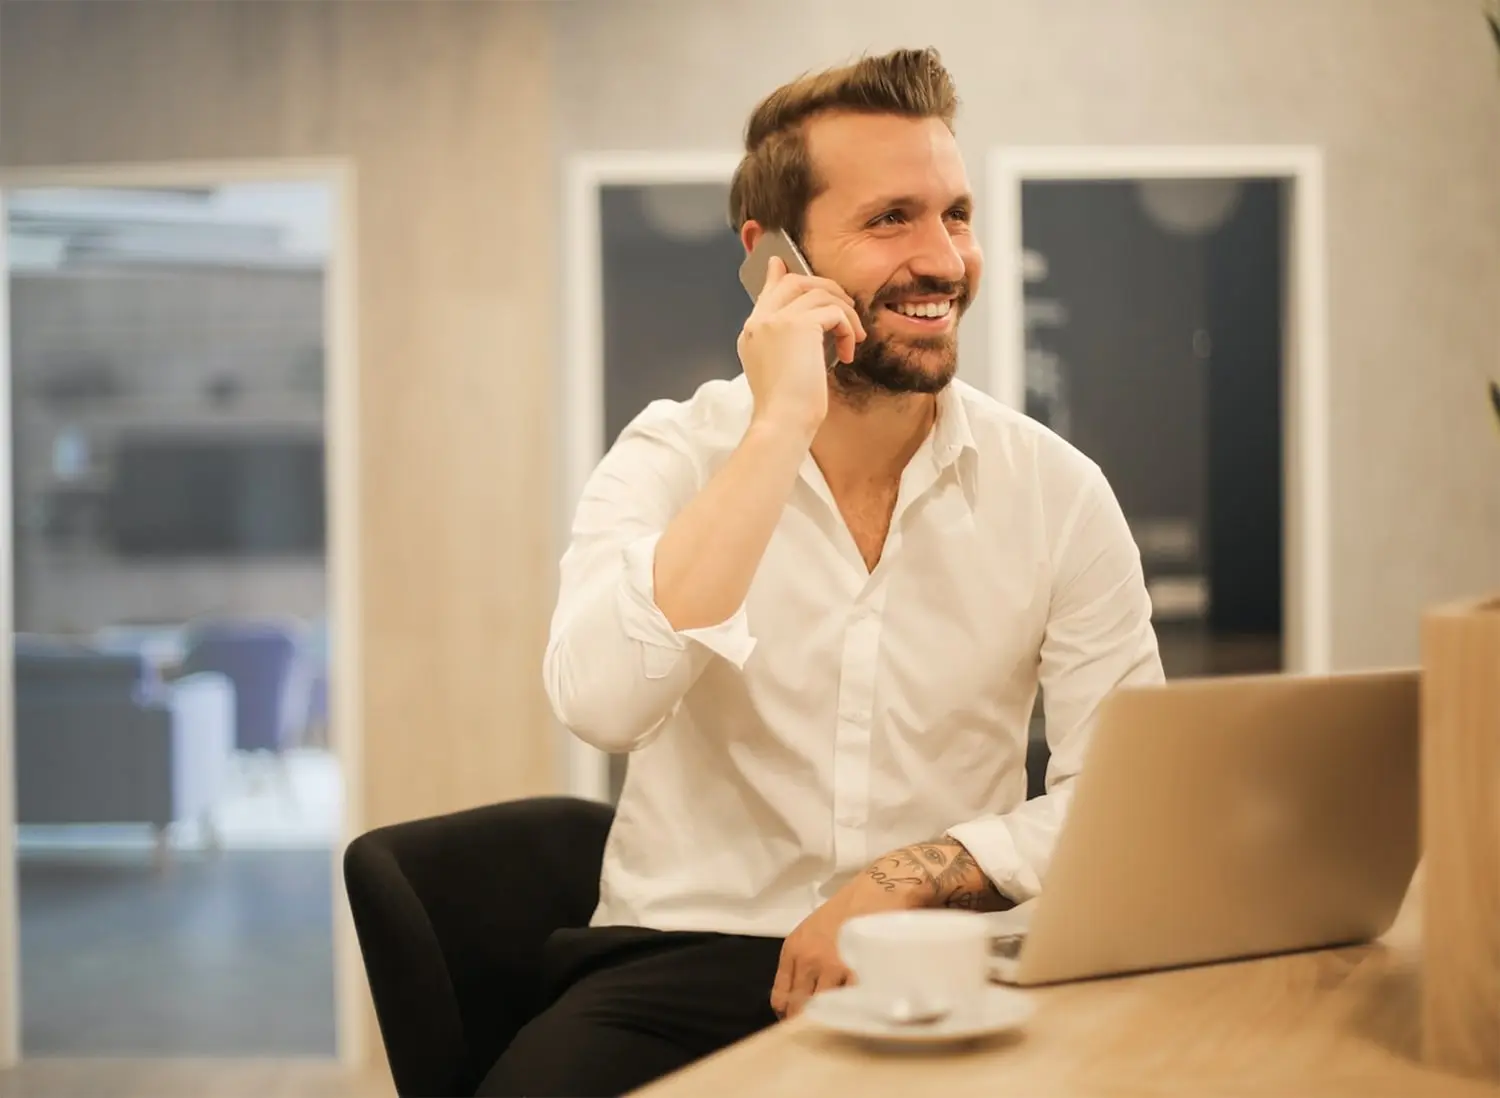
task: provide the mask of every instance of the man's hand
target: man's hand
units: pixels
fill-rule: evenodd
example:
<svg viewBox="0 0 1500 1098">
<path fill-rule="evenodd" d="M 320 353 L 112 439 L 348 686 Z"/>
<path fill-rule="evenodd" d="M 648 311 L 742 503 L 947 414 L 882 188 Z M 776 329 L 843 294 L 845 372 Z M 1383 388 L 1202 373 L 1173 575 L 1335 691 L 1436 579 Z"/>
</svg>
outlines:
<svg viewBox="0 0 1500 1098">
<path fill-rule="evenodd" d="M 852 298 L 834 281 L 814 276 L 788 273 L 782 259 L 773 256 L 767 264 L 766 282 L 740 334 L 736 345 L 753 400 L 752 422 L 773 422 L 806 434 L 809 444 L 828 411 L 828 377 L 825 356 L 825 333 L 835 336 L 840 360 L 850 362 L 866 333 Z"/>
<path fill-rule="evenodd" d="M 965 847 L 947 836 L 904 847 L 880 857 L 810 915 L 785 940 L 771 995 L 771 1004 L 778 1017 L 794 1017 L 814 993 L 851 982 L 852 977 L 838 953 L 837 936 L 843 923 L 854 916 L 883 911 L 931 907 L 946 907 L 980 911 L 1003 910 L 1011 903 L 989 882 Z"/>
</svg>

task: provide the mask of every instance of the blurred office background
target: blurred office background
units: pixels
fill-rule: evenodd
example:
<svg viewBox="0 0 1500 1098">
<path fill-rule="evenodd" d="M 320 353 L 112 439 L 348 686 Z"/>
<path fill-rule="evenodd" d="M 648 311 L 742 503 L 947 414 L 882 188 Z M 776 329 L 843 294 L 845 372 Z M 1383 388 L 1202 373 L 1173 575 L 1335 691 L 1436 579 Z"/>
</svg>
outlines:
<svg viewBox="0 0 1500 1098">
<path fill-rule="evenodd" d="M 0 2 L 0 167 L 6 174 L 14 578 L 15 826 L 21 1052 L 29 1058 L 349 1058 L 381 1065 L 333 876 L 347 811 L 360 828 L 568 787 L 578 765 L 556 733 L 539 682 L 556 562 L 580 456 L 600 450 L 644 403 L 737 371 L 732 340 L 746 309 L 723 212 L 725 179 L 608 178 L 572 202 L 579 157 L 732 163 L 747 111 L 778 82 L 869 50 L 936 44 L 960 85 L 959 137 L 985 220 L 988 156 L 1007 146 L 1314 146 L 1323 152 L 1328 363 L 1328 664 L 1347 668 L 1414 661 L 1422 607 L 1500 584 L 1500 445 L 1482 381 L 1500 371 L 1500 73 L 1477 0 L 964 0 L 933 10 L 851 0 L 294 3 Z M 1232 176 L 1161 183 L 1135 178 L 1027 182 L 1020 201 L 1025 406 L 1099 460 L 1116 484 L 1146 561 L 1170 672 L 1189 674 L 1290 667 L 1285 563 L 1299 467 L 1282 459 L 1296 413 L 1283 346 L 1298 292 L 1287 272 L 1292 181 Z M 100 811 L 90 796 L 145 760 L 121 747 L 119 728 L 153 728 L 170 816 L 140 804 Z M 994 335 L 987 294 L 964 323 L 961 376 L 988 386 Z M 571 374 L 582 328 L 598 334 L 598 408 Z M 61 764 L 30 744 L 62 727 L 75 739 Z M 329 447 L 341 415 L 356 429 L 348 469 Z M 253 1093 L 294 1092 L 294 1076 L 240 1076 Z M 87 1088 L 87 1077 L 41 1066 L 31 1084 Z M 27 761 L 74 768 L 53 788 L 23 771 Z M 344 556 L 329 548 L 335 514 L 353 515 Z M 575 314 L 578 285 L 597 285 L 596 315 Z M 331 161 L 348 166 L 342 185 L 307 181 Z M 348 277 L 348 315 L 329 288 L 331 270 Z"/>
<path fill-rule="evenodd" d="M 16 807 L 24 1050 L 31 1055 L 331 1053 L 334 1045 L 331 850 L 338 838 L 341 780 L 329 733 L 324 399 L 325 293 L 333 209 L 326 184 L 227 182 L 219 186 L 16 188 L 6 194 L 10 299 Z"/>
</svg>

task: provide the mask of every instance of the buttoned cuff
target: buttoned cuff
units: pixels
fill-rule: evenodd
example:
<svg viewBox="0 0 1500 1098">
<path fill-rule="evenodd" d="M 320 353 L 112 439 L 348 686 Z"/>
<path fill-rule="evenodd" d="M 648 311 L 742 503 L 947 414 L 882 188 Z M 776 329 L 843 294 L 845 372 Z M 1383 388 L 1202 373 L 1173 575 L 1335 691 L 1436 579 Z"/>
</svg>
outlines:
<svg viewBox="0 0 1500 1098">
<path fill-rule="evenodd" d="M 750 631 L 744 603 L 724 622 L 711 626 L 677 631 L 656 604 L 654 594 L 654 556 L 660 534 L 652 534 L 629 544 L 625 549 L 625 582 L 621 585 L 620 604 L 621 618 L 626 635 L 644 646 L 646 675 L 652 678 L 665 677 L 692 640 L 742 670 L 757 642 Z"/>
<path fill-rule="evenodd" d="M 1004 895 L 1019 905 L 1041 893 L 1041 884 L 1034 869 L 1021 857 L 1007 821 L 1000 815 L 989 815 L 947 829 L 947 835 L 963 845 L 992 884 Z"/>
</svg>

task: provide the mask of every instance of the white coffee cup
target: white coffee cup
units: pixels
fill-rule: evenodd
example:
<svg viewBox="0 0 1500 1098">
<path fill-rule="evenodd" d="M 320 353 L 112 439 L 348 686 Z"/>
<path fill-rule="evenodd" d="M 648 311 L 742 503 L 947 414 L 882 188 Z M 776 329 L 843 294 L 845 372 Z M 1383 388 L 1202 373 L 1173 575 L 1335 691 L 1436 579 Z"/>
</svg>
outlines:
<svg viewBox="0 0 1500 1098">
<path fill-rule="evenodd" d="M 977 1005 L 987 986 L 989 933 L 985 919 L 972 913 L 951 910 L 923 909 L 856 916 L 840 927 L 838 946 L 845 965 L 854 973 L 861 995 L 874 1010 L 893 1020 L 916 1020 L 929 1015 L 963 1014 Z"/>
</svg>

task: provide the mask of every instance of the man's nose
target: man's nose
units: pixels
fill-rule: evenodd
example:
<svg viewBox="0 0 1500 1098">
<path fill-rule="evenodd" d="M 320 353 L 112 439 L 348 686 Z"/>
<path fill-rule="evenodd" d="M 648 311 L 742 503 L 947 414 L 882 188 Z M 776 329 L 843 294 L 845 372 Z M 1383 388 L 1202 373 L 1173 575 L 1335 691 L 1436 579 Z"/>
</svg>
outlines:
<svg viewBox="0 0 1500 1098">
<path fill-rule="evenodd" d="M 909 265 L 913 273 L 951 282 L 957 282 L 964 278 L 966 269 L 963 257 L 956 245 L 945 223 L 940 220 L 926 226 L 920 238 L 920 244 Z"/>
</svg>

